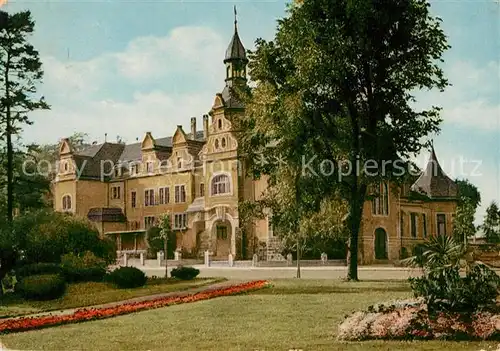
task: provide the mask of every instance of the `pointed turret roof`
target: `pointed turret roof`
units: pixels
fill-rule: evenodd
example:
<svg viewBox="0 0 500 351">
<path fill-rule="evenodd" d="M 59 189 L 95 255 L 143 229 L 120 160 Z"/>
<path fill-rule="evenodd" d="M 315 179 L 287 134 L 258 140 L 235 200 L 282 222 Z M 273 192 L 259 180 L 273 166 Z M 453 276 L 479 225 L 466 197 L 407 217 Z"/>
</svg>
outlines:
<svg viewBox="0 0 500 351">
<path fill-rule="evenodd" d="M 234 25 L 234 34 L 230 42 L 225 55 L 224 63 L 231 60 L 242 60 L 248 62 L 246 55 L 246 51 L 239 37 L 237 27 L 236 11 L 236 7 L 234 7 L 235 18 Z"/>
<path fill-rule="evenodd" d="M 458 185 L 444 173 L 438 161 L 436 155 L 433 145 L 431 143 L 431 154 L 425 170 L 415 182 L 410 189 L 427 196 L 432 199 L 456 198 L 458 193 Z"/>
</svg>

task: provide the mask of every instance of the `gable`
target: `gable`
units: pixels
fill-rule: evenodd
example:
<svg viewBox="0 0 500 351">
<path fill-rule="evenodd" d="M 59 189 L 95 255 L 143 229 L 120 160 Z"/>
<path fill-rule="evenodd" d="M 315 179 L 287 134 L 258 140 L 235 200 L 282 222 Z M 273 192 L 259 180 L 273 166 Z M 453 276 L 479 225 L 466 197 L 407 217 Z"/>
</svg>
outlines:
<svg viewBox="0 0 500 351">
<path fill-rule="evenodd" d="M 145 150 L 152 149 L 155 147 L 155 141 L 150 132 L 147 132 L 145 137 L 142 142 L 141 147 L 141 149 Z"/>
<path fill-rule="evenodd" d="M 224 102 L 222 98 L 221 94 L 217 94 L 214 100 L 214 102 L 212 108 L 213 109 L 217 109 L 223 107 L 224 107 Z"/>
<path fill-rule="evenodd" d="M 183 130 L 181 125 L 178 125 L 175 134 L 174 134 L 172 143 L 174 144 L 185 143 L 187 139 L 187 137 Z"/>
<path fill-rule="evenodd" d="M 69 154 L 73 152 L 69 139 L 66 138 L 62 140 L 59 149 L 59 154 L 62 155 Z"/>
</svg>

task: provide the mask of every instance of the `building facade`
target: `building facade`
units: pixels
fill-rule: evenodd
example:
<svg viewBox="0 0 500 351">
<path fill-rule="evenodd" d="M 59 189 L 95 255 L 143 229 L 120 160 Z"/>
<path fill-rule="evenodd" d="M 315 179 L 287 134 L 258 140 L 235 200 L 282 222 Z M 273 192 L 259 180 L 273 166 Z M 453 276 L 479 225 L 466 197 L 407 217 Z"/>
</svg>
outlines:
<svg viewBox="0 0 500 351">
<path fill-rule="evenodd" d="M 208 249 L 215 258 L 227 259 L 229 253 L 238 258 L 248 258 L 259 249 L 268 260 L 283 259 L 279 253 L 279 241 L 273 234 L 269 218 L 257 220 L 254 226 L 243 232 L 239 228 L 238 204 L 242 200 L 258 199 L 266 188 L 266 179 L 253 180 L 244 175 L 238 161 L 238 142 L 233 132 L 232 121 L 244 113 L 244 106 L 237 98 L 233 88 L 246 84 L 247 57 L 235 24 L 235 31 L 223 60 L 226 73 L 225 85 L 221 93 L 216 94 L 210 112 L 202 117 L 202 128 L 198 130 L 196 117 L 191 118 L 191 127 L 189 133 L 178 125 L 172 137 L 155 138 L 149 131 L 140 143 L 126 144 L 106 142 L 76 153 L 67 138 L 60 143 L 58 171 L 54 184 L 54 210 L 68 212 L 92 220 L 101 234 L 115 238 L 119 250 L 143 251 L 147 247 L 146 232 L 166 213 L 170 214 L 177 239 L 175 246 L 196 257 Z M 427 168 L 413 185 L 398 187 L 381 183 L 378 198 L 365 202 L 360 240 L 360 263 L 398 259 L 403 248 L 409 252 L 415 244 L 424 240 L 427 235 L 451 233 L 456 206 L 457 186 L 441 169 L 433 149 Z M 410 192 L 425 194 L 425 200 L 410 200 Z"/>
</svg>

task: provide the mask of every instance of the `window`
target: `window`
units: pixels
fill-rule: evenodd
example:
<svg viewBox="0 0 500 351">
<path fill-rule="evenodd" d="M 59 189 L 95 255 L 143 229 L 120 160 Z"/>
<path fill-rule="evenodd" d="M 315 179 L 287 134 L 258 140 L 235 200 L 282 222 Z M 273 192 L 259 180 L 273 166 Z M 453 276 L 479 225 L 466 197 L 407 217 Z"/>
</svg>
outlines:
<svg viewBox="0 0 500 351">
<path fill-rule="evenodd" d="M 169 187 L 163 187 L 159 189 L 159 204 L 168 204 L 170 201 L 169 191 Z"/>
<path fill-rule="evenodd" d="M 146 165 L 147 169 L 147 173 L 149 174 L 153 174 L 154 168 L 154 163 L 152 161 L 148 161 Z"/>
<path fill-rule="evenodd" d="M 154 197 L 154 189 L 148 189 L 146 190 L 145 191 L 145 197 L 144 201 L 145 201 L 144 205 L 147 206 L 154 206 L 155 202 Z"/>
<path fill-rule="evenodd" d="M 134 163 L 134 164 L 131 165 L 130 170 L 130 175 L 133 176 L 137 175 L 138 171 L 138 165 Z"/>
<path fill-rule="evenodd" d="M 382 215 L 387 216 L 389 211 L 389 198 L 388 193 L 389 195 L 388 187 L 387 183 L 383 182 L 376 186 L 374 190 L 375 196 L 372 200 L 372 214 L 377 215 Z"/>
<path fill-rule="evenodd" d="M 65 172 L 68 172 L 69 168 L 68 163 L 66 162 L 63 163 L 63 168 Z"/>
<path fill-rule="evenodd" d="M 121 168 L 118 167 L 114 169 L 114 176 L 116 177 L 120 177 L 121 175 Z"/>
<path fill-rule="evenodd" d="M 112 190 L 111 195 L 112 199 L 120 199 L 121 195 L 121 190 L 120 186 L 112 186 Z"/>
<path fill-rule="evenodd" d="M 215 148 L 218 149 L 219 147 L 219 141 L 217 138 L 215 141 Z"/>
<path fill-rule="evenodd" d="M 181 203 L 186 202 L 186 197 L 185 186 L 183 185 L 176 185 L 175 188 L 175 203 Z"/>
<path fill-rule="evenodd" d="M 230 193 L 230 181 L 228 176 L 224 174 L 222 174 L 214 177 L 212 181 L 212 195 L 218 195 L 223 194 Z"/>
<path fill-rule="evenodd" d="M 404 235 L 404 215 L 401 211 L 400 216 L 400 237 L 403 237 Z"/>
<path fill-rule="evenodd" d="M 414 238 L 418 237 L 417 236 L 417 215 L 416 213 L 412 213 L 410 214 L 411 224 L 411 236 Z"/>
<path fill-rule="evenodd" d="M 200 186 L 200 197 L 203 196 L 204 196 L 205 190 L 204 183 L 201 183 Z"/>
<path fill-rule="evenodd" d="M 71 196 L 69 195 L 64 195 L 62 199 L 62 209 L 66 211 L 72 209 Z"/>
<path fill-rule="evenodd" d="M 224 138 L 222 138 L 221 145 L 223 149 L 226 145 L 226 139 Z"/>
<path fill-rule="evenodd" d="M 423 236 L 424 238 L 427 237 L 427 230 L 426 215 L 424 214 L 422 214 L 423 230 Z"/>
<path fill-rule="evenodd" d="M 177 157 L 177 168 L 180 168 L 178 169 L 182 168 L 182 157 Z"/>
<path fill-rule="evenodd" d="M 136 191 L 132 191 L 131 194 L 131 206 L 132 208 L 136 208 L 137 202 L 137 200 Z"/>
<path fill-rule="evenodd" d="M 155 217 L 153 216 L 147 216 L 145 217 L 144 218 L 145 230 L 149 229 L 154 226 L 155 222 Z"/>
<path fill-rule="evenodd" d="M 174 214 L 174 222 L 173 229 L 186 229 L 187 227 L 187 213 L 176 213 L 178 214 Z"/>
<path fill-rule="evenodd" d="M 225 226 L 217 226 L 216 230 L 217 234 L 217 239 L 220 240 L 227 240 L 227 227 Z"/>
<path fill-rule="evenodd" d="M 222 120 L 220 119 L 218 119 L 218 128 L 221 129 L 222 129 Z"/>
<path fill-rule="evenodd" d="M 437 234 L 440 235 L 446 235 L 446 215 L 444 214 L 437 214 Z"/>
</svg>

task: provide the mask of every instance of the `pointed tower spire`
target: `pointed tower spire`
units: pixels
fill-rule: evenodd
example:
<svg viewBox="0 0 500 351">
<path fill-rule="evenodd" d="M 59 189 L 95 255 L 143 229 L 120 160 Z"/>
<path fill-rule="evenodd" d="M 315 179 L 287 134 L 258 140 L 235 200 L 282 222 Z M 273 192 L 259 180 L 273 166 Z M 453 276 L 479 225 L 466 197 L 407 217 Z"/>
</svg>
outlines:
<svg viewBox="0 0 500 351">
<path fill-rule="evenodd" d="M 457 184 L 445 174 L 438 161 L 433 144 L 433 140 L 430 143 L 430 156 L 426 167 L 420 176 L 412 186 L 412 190 L 426 195 L 430 198 L 456 198 L 458 189 Z"/>
<path fill-rule="evenodd" d="M 237 32 L 237 14 L 236 5 L 234 5 L 234 30 L 236 34 Z"/>
</svg>

